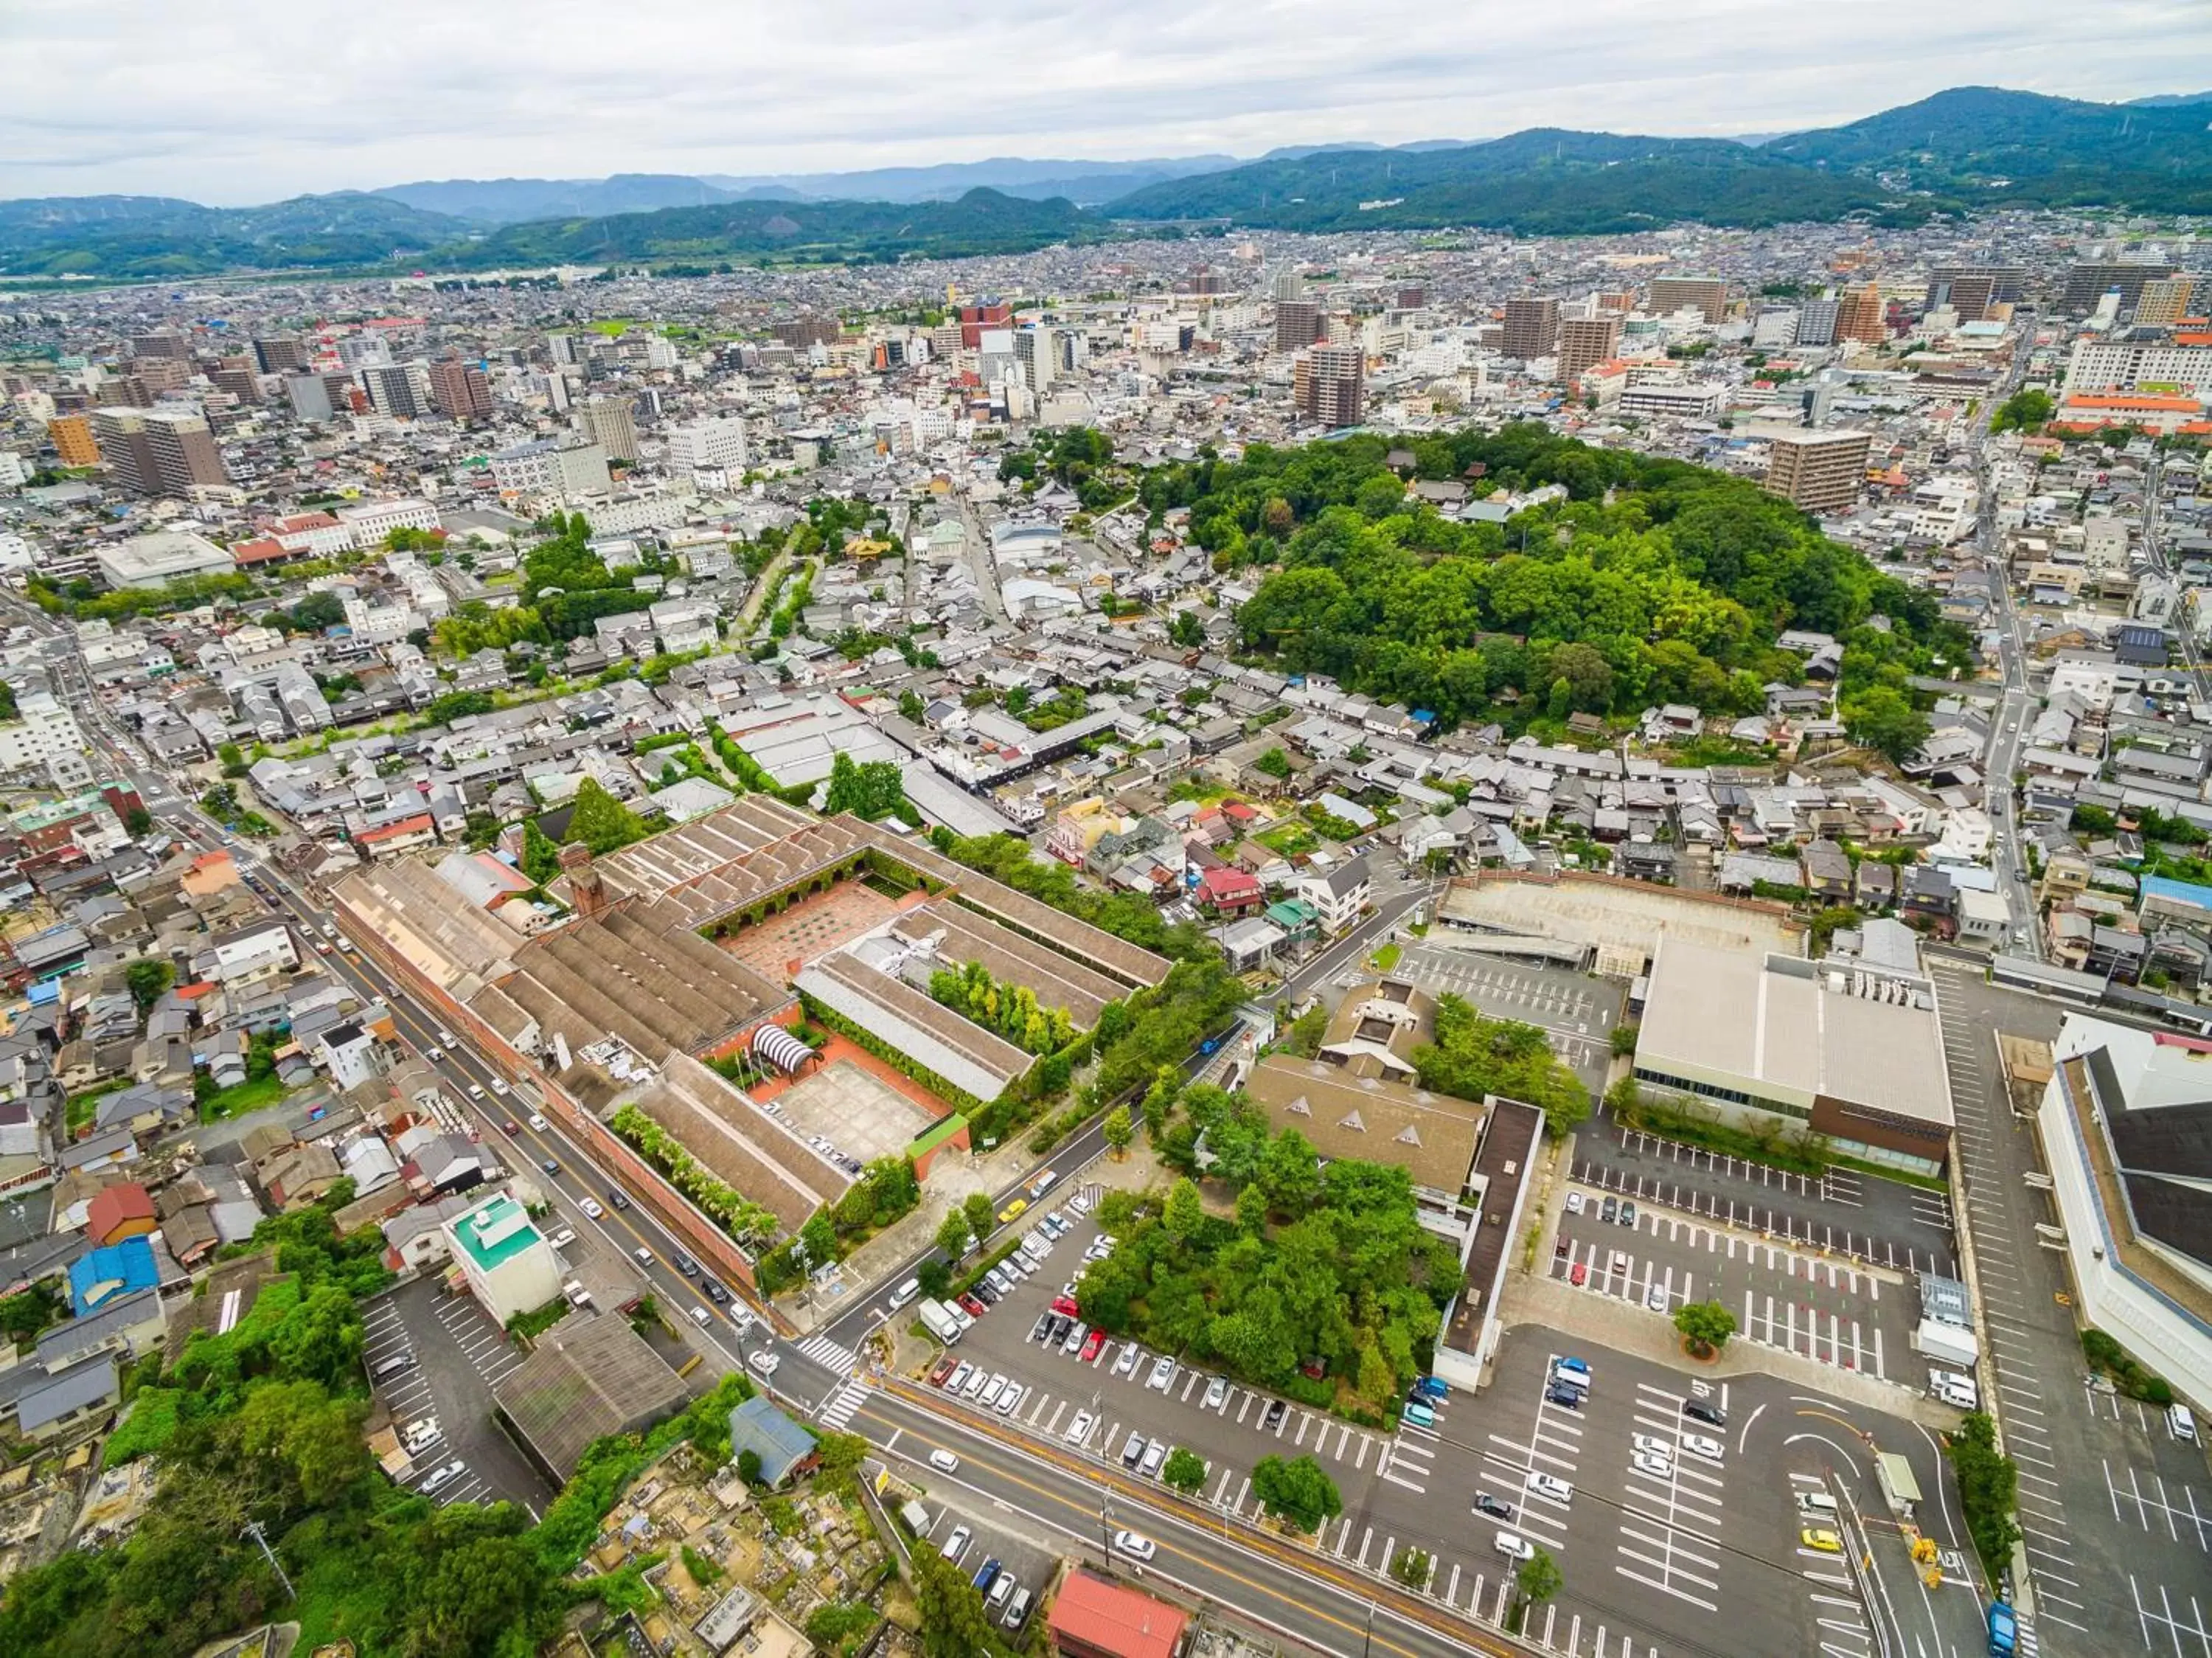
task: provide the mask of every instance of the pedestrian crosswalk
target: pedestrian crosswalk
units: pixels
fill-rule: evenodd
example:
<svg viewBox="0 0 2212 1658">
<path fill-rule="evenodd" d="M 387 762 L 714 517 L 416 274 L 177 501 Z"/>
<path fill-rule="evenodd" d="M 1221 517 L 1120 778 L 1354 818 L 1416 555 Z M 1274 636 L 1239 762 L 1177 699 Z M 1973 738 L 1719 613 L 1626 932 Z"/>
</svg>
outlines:
<svg viewBox="0 0 2212 1658">
<path fill-rule="evenodd" d="M 822 1406 L 817 1419 L 826 1429 L 842 1432 L 872 1394 L 872 1390 L 863 1383 L 849 1381 Z"/>
<path fill-rule="evenodd" d="M 798 1344 L 798 1352 L 818 1364 L 840 1374 L 849 1374 L 857 1367 L 858 1358 L 854 1351 L 818 1334 L 805 1339 Z"/>
</svg>

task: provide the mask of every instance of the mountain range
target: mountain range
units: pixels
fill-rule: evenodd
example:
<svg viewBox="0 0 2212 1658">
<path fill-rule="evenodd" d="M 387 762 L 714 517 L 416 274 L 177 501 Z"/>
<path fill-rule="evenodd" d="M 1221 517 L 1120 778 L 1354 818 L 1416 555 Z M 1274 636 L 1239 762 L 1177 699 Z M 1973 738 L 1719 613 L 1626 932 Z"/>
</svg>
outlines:
<svg viewBox="0 0 2212 1658">
<path fill-rule="evenodd" d="M 0 273 L 155 277 L 278 268 L 468 270 L 520 264 L 628 262 L 696 266 L 732 262 L 873 259 L 1024 251 L 1063 241 L 1232 224 L 1309 231 L 1480 226 L 1528 235 L 1620 233 L 1687 222 L 1735 227 L 1859 217 L 1897 224 L 1991 206 L 2108 206 L 2154 214 L 2212 214 L 2212 94 L 2167 94 L 2107 105 L 1990 88 L 1960 88 L 1844 125 L 1738 142 L 1535 129 L 1488 141 L 1288 147 L 1246 162 L 1216 155 L 1107 162 L 1019 158 L 853 173 L 769 175 L 620 174 L 600 180 L 443 180 L 303 198 L 262 207 L 219 210 L 173 198 L 114 196 L 0 202 Z"/>
</svg>

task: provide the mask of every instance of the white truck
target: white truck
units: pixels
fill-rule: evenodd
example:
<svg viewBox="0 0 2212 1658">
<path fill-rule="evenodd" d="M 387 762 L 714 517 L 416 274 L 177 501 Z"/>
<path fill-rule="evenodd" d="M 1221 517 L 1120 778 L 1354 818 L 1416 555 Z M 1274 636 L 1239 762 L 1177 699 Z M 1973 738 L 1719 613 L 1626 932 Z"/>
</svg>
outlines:
<svg viewBox="0 0 2212 1658">
<path fill-rule="evenodd" d="M 947 1346 L 957 1344 L 963 1333 L 964 1326 L 951 1309 L 936 1299 L 924 1299 L 918 1303 L 919 1315 L 927 1328 Z"/>
</svg>

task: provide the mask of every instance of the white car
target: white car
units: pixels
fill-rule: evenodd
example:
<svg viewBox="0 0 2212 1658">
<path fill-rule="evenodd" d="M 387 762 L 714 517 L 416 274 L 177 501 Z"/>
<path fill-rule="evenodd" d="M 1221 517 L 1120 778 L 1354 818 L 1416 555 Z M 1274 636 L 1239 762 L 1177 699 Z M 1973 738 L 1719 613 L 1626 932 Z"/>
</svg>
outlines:
<svg viewBox="0 0 2212 1658">
<path fill-rule="evenodd" d="M 948 1449 L 939 1448 L 932 1450 L 927 1460 L 932 1466 L 946 1472 L 957 1472 L 959 1463 L 957 1454 Z"/>
<path fill-rule="evenodd" d="M 1167 1392 L 1171 1387 L 1177 1368 L 1176 1362 L 1171 1356 L 1163 1355 L 1156 1359 L 1146 1384 L 1148 1389 Z"/>
<path fill-rule="evenodd" d="M 602 1206 L 594 1199 L 587 1198 L 580 1200 L 579 1206 L 584 1215 L 592 1219 L 597 1220 L 603 1217 L 604 1212 Z"/>
<path fill-rule="evenodd" d="M 746 1362 L 748 1367 L 763 1377 L 772 1376 L 780 1366 L 780 1355 L 763 1348 L 748 1356 Z"/>
<path fill-rule="evenodd" d="M 495 1094 L 503 1096 L 511 1092 L 505 1081 L 494 1077 L 489 1084 Z"/>
<path fill-rule="evenodd" d="M 1217 1377 L 1210 1381 L 1204 1397 L 1203 1407 L 1209 1410 L 1221 1409 L 1225 1404 L 1228 1386 L 1224 1379 Z"/>
<path fill-rule="evenodd" d="M 1664 1456 L 1671 1456 L 1673 1449 L 1672 1442 L 1650 1435 L 1638 1433 L 1632 1436 L 1632 1446 L 1634 1452 Z"/>
<path fill-rule="evenodd" d="M 457 1460 L 437 1468 L 425 1479 L 418 1489 L 420 1493 L 425 1495 L 433 1494 L 464 1473 L 466 1466 L 464 1461 Z"/>
<path fill-rule="evenodd" d="M 1669 1480 L 1673 1478 L 1674 1467 L 1671 1459 L 1662 1455 L 1640 1451 L 1634 1454 L 1632 1460 L 1635 1469 L 1639 1472 L 1657 1479 Z"/>
<path fill-rule="evenodd" d="M 1113 1375 L 1119 1376 L 1133 1376 L 1141 1355 L 1141 1350 L 1133 1344 L 1125 1344 L 1113 1367 Z"/>
<path fill-rule="evenodd" d="M 947 1560 L 957 1562 L 964 1551 L 972 1534 L 969 1527 L 963 1525 L 956 1527 L 941 1547 L 941 1552 Z"/>
<path fill-rule="evenodd" d="M 1539 1471 L 1532 1471 L 1526 1478 L 1526 1490 L 1565 1505 L 1571 1500 L 1572 1484 L 1551 1474 Z"/>
<path fill-rule="evenodd" d="M 975 1367 L 969 1362 L 963 1360 L 950 1375 L 944 1385 L 944 1391 L 948 1393 L 954 1393 L 961 1391 L 975 1371 Z"/>
<path fill-rule="evenodd" d="M 1645 1305 L 1649 1309 L 1662 1312 L 1668 1310 L 1670 1302 L 1668 1290 L 1662 1285 L 1654 1284 L 1648 1289 L 1645 1298 Z"/>
<path fill-rule="evenodd" d="M 1113 1547 L 1115 1551 L 1138 1561 L 1150 1561 L 1157 1552 L 1157 1545 L 1151 1539 L 1132 1531 L 1121 1530 L 1113 1535 Z"/>
<path fill-rule="evenodd" d="M 1722 1462 L 1725 1449 L 1718 1440 L 1702 1435 L 1685 1433 L 1680 1439 L 1681 1448 L 1688 1454 L 1715 1463 Z"/>
<path fill-rule="evenodd" d="M 1000 1415 L 1010 1415 L 1026 1398 L 1027 1387 L 1023 1384 L 1010 1381 L 996 1407 Z"/>
<path fill-rule="evenodd" d="M 1584 1205 L 1583 1195 L 1579 1192 L 1570 1192 L 1565 1198 L 1565 1205 L 1566 1212 L 1575 1215 L 1580 1215 L 1583 1212 Z"/>
</svg>

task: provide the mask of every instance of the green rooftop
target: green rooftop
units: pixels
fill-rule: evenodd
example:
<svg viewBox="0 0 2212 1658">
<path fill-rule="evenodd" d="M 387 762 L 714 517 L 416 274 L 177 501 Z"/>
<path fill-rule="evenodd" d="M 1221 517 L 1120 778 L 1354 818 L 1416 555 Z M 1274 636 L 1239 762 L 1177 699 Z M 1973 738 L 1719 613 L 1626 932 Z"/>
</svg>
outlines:
<svg viewBox="0 0 2212 1658">
<path fill-rule="evenodd" d="M 521 1203 L 503 1192 L 459 1217 L 453 1225 L 453 1235 L 478 1269 L 489 1273 L 538 1242 L 541 1236 Z"/>
</svg>

